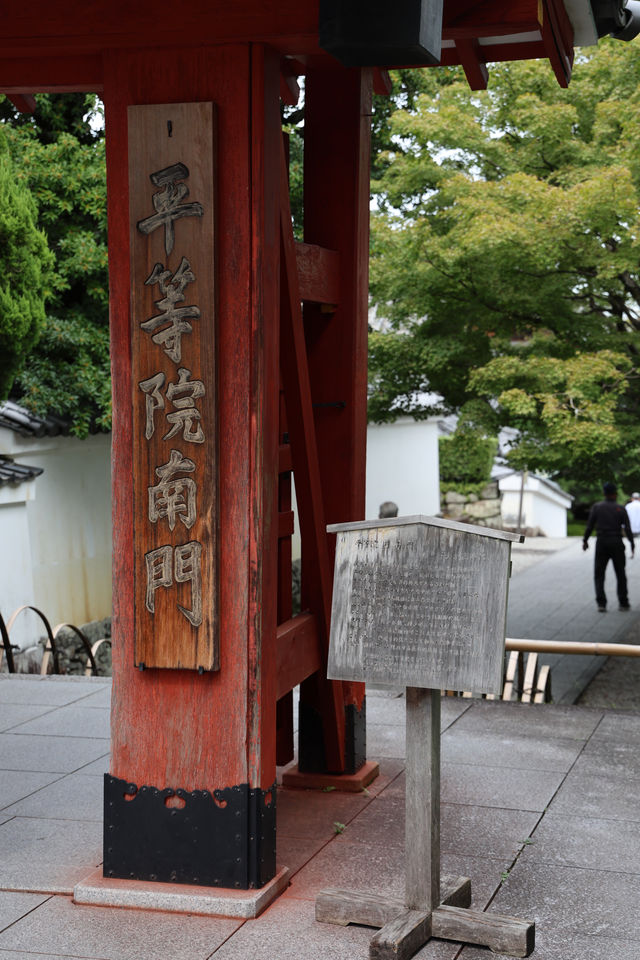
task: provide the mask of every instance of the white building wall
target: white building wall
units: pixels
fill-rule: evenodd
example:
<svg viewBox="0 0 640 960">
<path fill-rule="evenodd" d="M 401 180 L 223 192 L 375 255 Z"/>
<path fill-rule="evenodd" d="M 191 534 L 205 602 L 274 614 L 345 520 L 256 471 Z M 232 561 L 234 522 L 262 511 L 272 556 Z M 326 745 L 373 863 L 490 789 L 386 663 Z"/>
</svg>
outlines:
<svg viewBox="0 0 640 960">
<path fill-rule="evenodd" d="M 110 435 L 100 434 L 82 440 L 66 437 L 36 439 L 20 437 L 14 434 L 9 448 L 2 451 L 11 454 L 19 462 L 43 468 L 44 473 L 34 481 L 35 497 L 26 503 L 26 524 L 22 521 L 19 553 L 31 566 L 31 581 L 25 576 L 21 602 L 35 605 L 45 613 L 53 626 L 62 621 L 78 624 L 111 615 L 111 546 Z M 2 602 L 5 618 L 16 608 Z"/>
<path fill-rule="evenodd" d="M 522 504 L 522 527 L 539 528 L 546 537 L 567 537 L 567 511 L 571 503 L 571 498 L 562 492 L 552 489 L 535 477 L 529 476 L 525 488 Z M 517 525 L 519 510 L 521 476 L 515 474 L 500 480 L 500 488 L 502 496 L 501 509 L 502 518 L 505 525 L 513 526 Z"/>
<path fill-rule="evenodd" d="M 7 485 L 0 487 L 0 612 L 4 618 L 6 624 L 14 610 L 23 605 L 32 603 L 33 595 L 33 580 L 27 516 L 27 503 L 34 495 L 35 481 L 15 485 Z M 33 634 L 32 625 L 27 621 L 35 616 L 24 612 L 17 620 L 10 636 L 11 642 L 23 647 L 30 644 Z"/>
<path fill-rule="evenodd" d="M 533 525 L 537 526 L 549 537 L 567 537 L 567 509 L 557 505 L 542 497 L 538 497 L 533 514 L 535 519 Z"/>
<path fill-rule="evenodd" d="M 438 427 L 436 418 L 420 421 L 409 418 L 401 418 L 393 423 L 385 424 L 370 424 L 367 431 L 366 512 L 365 519 L 377 519 L 381 502 L 392 500 L 398 505 L 400 516 L 419 514 L 430 516 L 440 513 L 438 439 Z"/>
<path fill-rule="evenodd" d="M 400 515 L 422 514 L 429 516 L 440 513 L 438 439 L 438 427 L 436 418 L 418 422 L 410 418 L 402 418 L 390 424 L 369 424 L 367 433 L 366 498 L 365 519 L 378 519 L 379 505 L 389 499 L 398 505 Z M 295 530 L 292 540 L 292 559 L 300 558 L 301 548 L 294 479 L 293 507 L 295 514 Z"/>
</svg>

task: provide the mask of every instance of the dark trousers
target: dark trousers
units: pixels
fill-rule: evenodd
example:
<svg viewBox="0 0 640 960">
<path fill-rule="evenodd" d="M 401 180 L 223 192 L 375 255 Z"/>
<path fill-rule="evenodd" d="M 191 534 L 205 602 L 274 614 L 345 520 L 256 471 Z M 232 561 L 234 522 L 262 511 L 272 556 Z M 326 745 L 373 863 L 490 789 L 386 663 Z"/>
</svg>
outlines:
<svg viewBox="0 0 640 960">
<path fill-rule="evenodd" d="M 596 541 L 594 574 L 596 598 L 598 605 L 605 606 L 607 601 L 604 587 L 606 566 L 611 558 L 617 579 L 617 592 L 619 604 L 628 605 L 627 582 L 625 568 L 625 549 L 622 537 L 613 535 L 614 536 L 599 536 Z"/>
</svg>

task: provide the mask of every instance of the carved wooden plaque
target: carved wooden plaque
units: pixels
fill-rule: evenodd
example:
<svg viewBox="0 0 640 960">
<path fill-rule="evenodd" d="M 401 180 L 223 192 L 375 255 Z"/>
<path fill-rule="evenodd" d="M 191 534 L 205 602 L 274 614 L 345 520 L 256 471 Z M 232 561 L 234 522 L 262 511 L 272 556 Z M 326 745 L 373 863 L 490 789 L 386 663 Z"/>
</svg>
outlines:
<svg viewBox="0 0 640 960">
<path fill-rule="evenodd" d="M 448 689 L 500 694 L 502 682 L 508 580 L 510 565 L 510 541 L 524 539 L 517 535 L 429 517 L 412 517 L 330 526 L 329 531 L 338 533 L 336 556 L 328 674 L 330 678 L 437 689 Z"/>
<path fill-rule="evenodd" d="M 131 269 L 135 624 L 135 660 L 136 666 L 207 670 L 218 670 L 216 340 L 215 303 L 215 115 L 213 103 L 202 102 L 129 107 L 129 158 Z"/>
</svg>

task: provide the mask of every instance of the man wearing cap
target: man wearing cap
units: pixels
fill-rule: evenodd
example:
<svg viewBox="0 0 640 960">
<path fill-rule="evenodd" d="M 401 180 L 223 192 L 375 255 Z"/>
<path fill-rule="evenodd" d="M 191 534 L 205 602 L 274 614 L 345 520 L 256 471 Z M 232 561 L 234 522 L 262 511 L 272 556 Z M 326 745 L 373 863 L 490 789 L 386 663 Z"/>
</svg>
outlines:
<svg viewBox="0 0 640 960">
<path fill-rule="evenodd" d="M 626 510 L 631 524 L 631 530 L 634 536 L 634 538 L 640 534 L 640 491 L 632 493 L 630 502 L 625 505 Z"/>
<path fill-rule="evenodd" d="M 617 579 L 617 592 L 620 610 L 629 610 L 627 582 L 625 568 L 625 550 L 623 540 L 623 534 L 627 536 L 631 546 L 631 555 L 634 556 L 634 542 L 630 519 L 625 508 L 617 503 L 617 489 L 614 483 L 608 482 L 603 485 L 605 499 L 592 506 L 584 535 L 583 550 L 588 550 L 588 538 L 595 526 L 597 536 L 596 543 L 594 573 L 596 600 L 599 612 L 605 612 L 607 601 L 604 587 L 606 566 L 611 558 Z"/>
</svg>

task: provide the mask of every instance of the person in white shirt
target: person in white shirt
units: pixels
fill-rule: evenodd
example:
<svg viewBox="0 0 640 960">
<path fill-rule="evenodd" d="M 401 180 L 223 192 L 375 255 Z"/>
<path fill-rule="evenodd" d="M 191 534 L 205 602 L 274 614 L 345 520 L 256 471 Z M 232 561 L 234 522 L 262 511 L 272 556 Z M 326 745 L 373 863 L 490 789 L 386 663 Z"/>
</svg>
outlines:
<svg viewBox="0 0 640 960">
<path fill-rule="evenodd" d="M 634 538 L 640 534 L 640 493 L 637 492 L 632 493 L 630 502 L 625 505 L 631 526 L 631 531 L 634 537 Z"/>
</svg>

